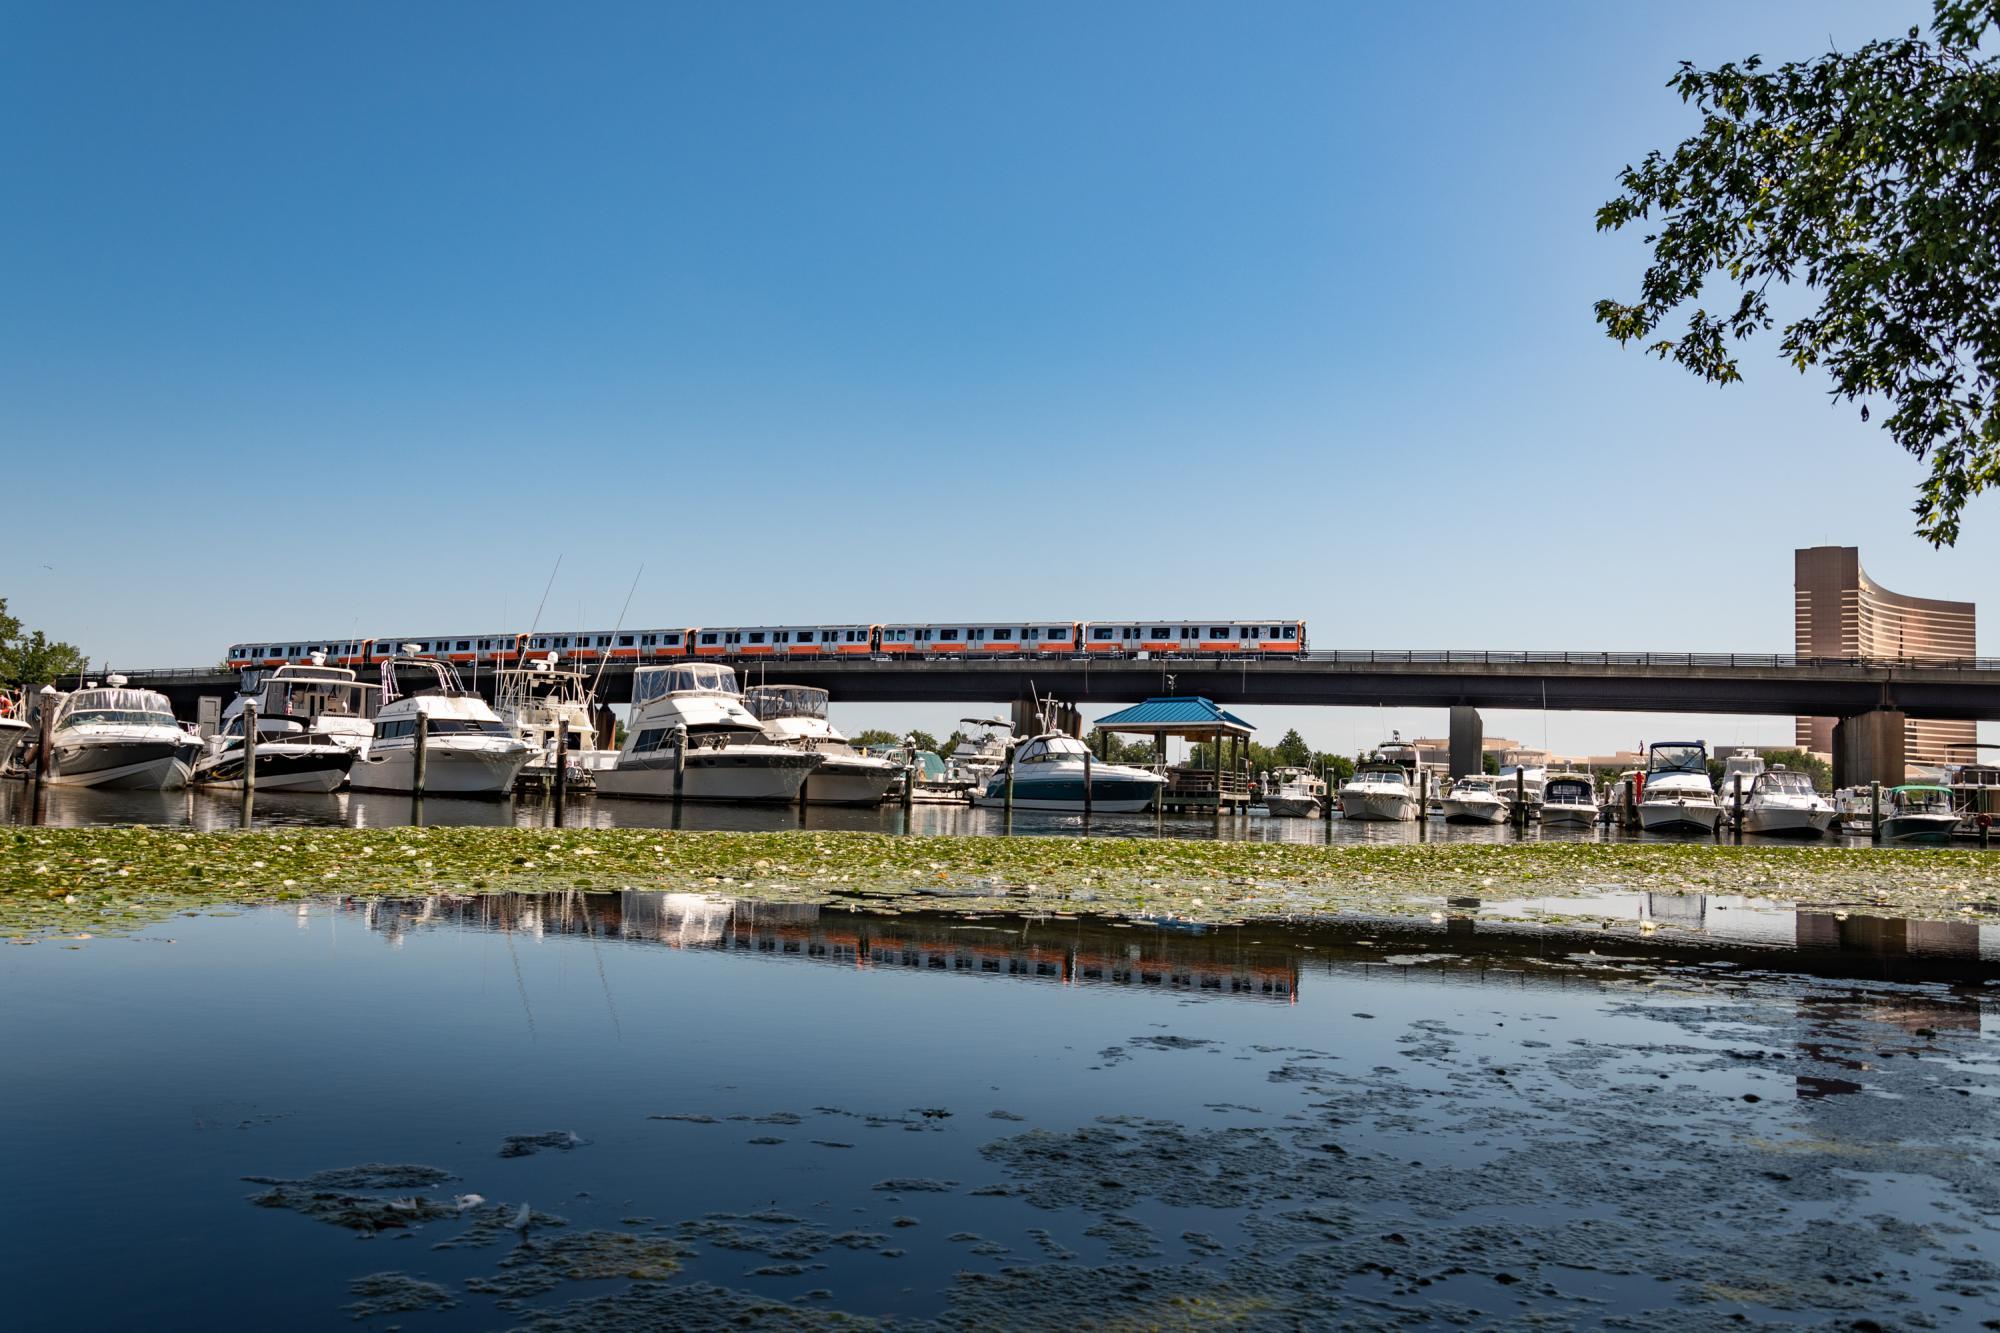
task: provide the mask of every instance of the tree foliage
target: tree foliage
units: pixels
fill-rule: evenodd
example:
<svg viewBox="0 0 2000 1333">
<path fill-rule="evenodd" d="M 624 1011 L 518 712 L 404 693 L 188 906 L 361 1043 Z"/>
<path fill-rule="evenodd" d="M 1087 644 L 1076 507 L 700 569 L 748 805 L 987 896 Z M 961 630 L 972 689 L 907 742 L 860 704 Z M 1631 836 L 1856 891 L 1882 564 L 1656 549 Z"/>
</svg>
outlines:
<svg viewBox="0 0 2000 1333">
<path fill-rule="evenodd" d="M 36 687 L 56 681 L 59 677 L 78 674 L 88 669 L 88 659 L 82 652 L 68 643 L 49 640 L 42 630 L 26 631 L 19 619 L 8 613 L 6 599 L 0 597 L 0 685 Z"/>
<path fill-rule="evenodd" d="M 1621 193 L 1597 212 L 1599 231 L 1645 222 L 1652 256 L 1635 302 L 1598 301 L 1595 318 L 1620 343 L 1639 341 L 1711 383 L 1740 380 L 1737 348 L 1776 322 L 1768 294 L 1773 283 L 1810 289 L 1820 303 L 1783 326 L 1778 349 L 1801 372 L 1824 366 L 1835 402 L 1886 405 L 1889 435 L 1931 468 L 1914 506 L 1918 533 L 1939 546 L 1956 542 L 1964 505 L 2000 477 L 2000 60 L 1979 53 L 1978 42 L 2000 17 L 2000 0 L 1935 0 L 1933 28 L 1767 69 L 1759 56 L 1705 71 L 1685 62 L 1667 85 L 1702 115 L 1700 129 L 1666 155 L 1656 150 L 1620 175 Z M 1738 288 L 1732 308 L 1695 305 L 1711 280 Z M 1664 321 L 1691 305 L 1682 334 L 1654 339 Z"/>
</svg>

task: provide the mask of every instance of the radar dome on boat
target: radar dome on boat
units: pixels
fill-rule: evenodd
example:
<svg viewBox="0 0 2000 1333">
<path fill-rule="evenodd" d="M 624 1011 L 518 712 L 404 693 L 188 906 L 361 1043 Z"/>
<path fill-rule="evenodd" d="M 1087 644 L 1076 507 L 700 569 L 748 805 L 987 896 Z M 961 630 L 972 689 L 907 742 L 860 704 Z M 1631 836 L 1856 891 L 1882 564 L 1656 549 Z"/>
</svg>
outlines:
<svg viewBox="0 0 2000 1333">
<path fill-rule="evenodd" d="M 108 687 L 115 688 L 120 688 L 125 686 L 128 682 L 127 678 L 119 674 L 111 674 L 106 677 L 105 683 Z"/>
</svg>

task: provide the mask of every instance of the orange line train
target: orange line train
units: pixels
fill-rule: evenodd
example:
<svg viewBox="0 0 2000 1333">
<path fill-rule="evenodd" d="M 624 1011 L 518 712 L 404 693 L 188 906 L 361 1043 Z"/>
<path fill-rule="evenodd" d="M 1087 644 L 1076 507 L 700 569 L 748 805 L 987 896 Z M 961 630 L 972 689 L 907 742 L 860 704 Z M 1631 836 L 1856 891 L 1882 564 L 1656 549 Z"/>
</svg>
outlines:
<svg viewBox="0 0 2000 1333">
<path fill-rule="evenodd" d="M 740 658 L 910 657 L 932 659 L 951 657 L 1192 656 L 1288 655 L 1306 648 L 1306 622 L 1297 620 L 1100 622 L 1094 621 L 927 624 L 841 624 L 659 628 L 393 636 L 236 643 L 229 647 L 227 663 L 234 670 L 308 662 L 321 653 L 327 663 L 362 668 L 383 661 L 410 644 L 419 652 L 462 664 L 500 664 L 526 656 L 554 652 L 570 662 L 627 661 L 639 663 L 699 657 Z"/>
</svg>

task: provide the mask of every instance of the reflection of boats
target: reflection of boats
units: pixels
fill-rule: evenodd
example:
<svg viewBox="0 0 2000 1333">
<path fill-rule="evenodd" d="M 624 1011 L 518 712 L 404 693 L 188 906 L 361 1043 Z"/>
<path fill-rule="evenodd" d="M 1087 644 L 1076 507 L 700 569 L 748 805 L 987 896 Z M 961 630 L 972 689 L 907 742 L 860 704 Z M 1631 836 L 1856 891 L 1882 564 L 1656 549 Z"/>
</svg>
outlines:
<svg viewBox="0 0 2000 1333">
<path fill-rule="evenodd" d="M 150 690 L 126 688 L 124 677 L 113 675 L 103 687 L 89 687 L 60 698 L 49 739 L 49 751 L 44 768 L 45 780 L 52 784 L 140 790 L 161 790 L 185 787 L 202 744 L 179 725 L 165 696 Z"/>
<path fill-rule="evenodd" d="M 1354 820 L 1408 822 L 1419 818 L 1419 800 L 1412 787 L 1412 776 L 1417 770 L 1418 757 L 1414 747 L 1392 735 L 1392 741 L 1380 747 L 1374 755 L 1357 766 L 1353 774 L 1339 791 L 1338 799 L 1343 819 Z"/>
<path fill-rule="evenodd" d="M 304 721 L 283 717 L 268 719 L 258 717 L 255 780 L 258 790 L 330 793 L 345 782 L 358 753 L 325 733 L 309 731 Z M 244 786 L 245 764 L 244 714 L 239 710 L 208 743 L 207 751 L 195 763 L 191 780 L 198 785 L 238 788 Z"/>
<path fill-rule="evenodd" d="M 596 773 L 617 764 L 618 750 L 600 747 L 594 698 L 581 671 L 559 669 L 555 653 L 518 667 L 498 669 L 495 673 L 495 712 L 532 751 L 523 775 L 525 781 L 546 783 L 553 778 L 559 733 L 567 723 L 566 751 L 572 789 L 588 786 Z"/>
<path fill-rule="evenodd" d="M 1593 777 L 1583 773 L 1559 772 L 1547 775 L 1544 782 L 1540 814 L 1541 823 L 1545 826 L 1594 826 L 1600 817 Z"/>
<path fill-rule="evenodd" d="M 509 793 L 530 756 L 529 749 L 478 695 L 464 691 L 451 664 L 430 657 L 396 656 L 382 663 L 382 689 L 385 700 L 375 719 L 375 732 L 366 755 L 356 761 L 349 775 L 355 789 L 406 793 L 414 791 L 417 732 L 420 717 L 426 726 L 425 793 L 434 795 L 499 796 Z M 394 695 L 397 668 L 416 668 L 431 673 L 436 685 L 401 698 Z"/>
<path fill-rule="evenodd" d="M 882 803 L 892 786 L 905 775 L 903 767 L 889 759 L 863 754 L 830 722 L 827 715 L 828 691 L 813 687 L 789 685 L 757 685 L 745 690 L 744 705 L 763 725 L 764 733 L 770 741 L 820 755 L 822 761 L 805 779 L 805 799 L 810 804 L 872 806 Z"/>
<path fill-rule="evenodd" d="M 1892 788 L 1883 794 L 1882 840 L 1907 843 L 1941 843 L 1949 840 L 1961 817 L 1953 805 L 1951 789 L 1937 784 L 1907 784 Z"/>
<path fill-rule="evenodd" d="M 1446 822 L 1456 824 L 1501 824 L 1508 820 L 1511 807 L 1496 790 L 1494 777 L 1482 775 L 1468 775 L 1456 779 L 1441 801 Z"/>
<path fill-rule="evenodd" d="M 641 667 L 634 673 L 632 711 L 625 745 L 615 766 L 598 774 L 598 790 L 602 795 L 751 803 L 795 802 L 808 775 L 823 764 L 823 755 L 791 746 L 768 744 L 762 724 L 744 705 L 732 667 L 703 660 L 679 665 Z M 680 769 L 680 791 L 676 792 L 676 770 Z"/>
<path fill-rule="evenodd" d="M 1145 769 L 1096 761 L 1082 741 L 1063 733 L 1051 731 L 1030 739 L 1016 750 L 1013 773 L 1013 805 L 1020 809 L 1079 813 L 1084 810 L 1087 781 L 1090 807 L 1094 813 L 1134 813 L 1151 808 L 1165 786 L 1165 778 Z M 992 806 L 1005 805 L 1008 774 L 1004 770 L 991 775 L 975 800 L 979 804 Z"/>
<path fill-rule="evenodd" d="M 1833 823 L 1835 812 L 1833 805 L 1817 794 L 1807 773 L 1778 766 L 1761 771 L 1747 784 L 1742 810 L 1741 826 L 1745 833 L 1815 838 L 1822 836 Z"/>
<path fill-rule="evenodd" d="M 1714 834 L 1722 817 L 1707 770 L 1707 754 L 1704 742 L 1660 742 L 1650 746 L 1638 811 L 1640 824 L 1649 833 Z"/>
<path fill-rule="evenodd" d="M 1325 811 L 1326 784 L 1320 776 L 1308 768 L 1286 767 L 1273 770 L 1267 775 L 1264 802 L 1270 815 L 1276 817 L 1319 818 Z"/>
</svg>

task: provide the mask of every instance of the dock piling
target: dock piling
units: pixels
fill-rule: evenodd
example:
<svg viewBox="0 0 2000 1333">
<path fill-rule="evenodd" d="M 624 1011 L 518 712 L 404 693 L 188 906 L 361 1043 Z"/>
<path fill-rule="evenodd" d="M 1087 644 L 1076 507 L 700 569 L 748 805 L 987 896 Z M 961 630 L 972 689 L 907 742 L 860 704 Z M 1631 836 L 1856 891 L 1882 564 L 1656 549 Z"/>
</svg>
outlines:
<svg viewBox="0 0 2000 1333">
<path fill-rule="evenodd" d="M 564 826 L 566 810 L 567 786 L 567 765 L 569 745 L 568 720 L 564 718 L 558 720 L 554 761 L 555 768 L 551 781 L 554 825 L 559 828 Z"/>
<path fill-rule="evenodd" d="M 429 718 L 427 713 L 419 712 L 416 725 L 412 783 L 412 796 L 420 800 L 424 794 L 427 775 L 427 751 L 429 732 Z"/>
<path fill-rule="evenodd" d="M 673 784 L 673 799 L 677 809 L 684 798 L 685 779 L 688 739 L 688 731 L 684 724 L 677 724 L 673 732 L 673 743 L 675 747 L 675 760 Z"/>
<path fill-rule="evenodd" d="M 1091 817 L 1093 806 L 1092 784 L 1093 780 L 1093 764 L 1094 756 L 1086 746 L 1084 757 L 1083 818 L 1087 823 Z"/>
<path fill-rule="evenodd" d="M 1874 842 L 1880 842 L 1882 835 L 1881 795 L 1881 781 L 1875 780 L 1870 783 L 1871 819 L 1870 839 Z"/>
<path fill-rule="evenodd" d="M 1735 840 L 1741 842 L 1743 834 L 1743 774 L 1739 772 L 1733 775 L 1732 816 Z"/>
</svg>

